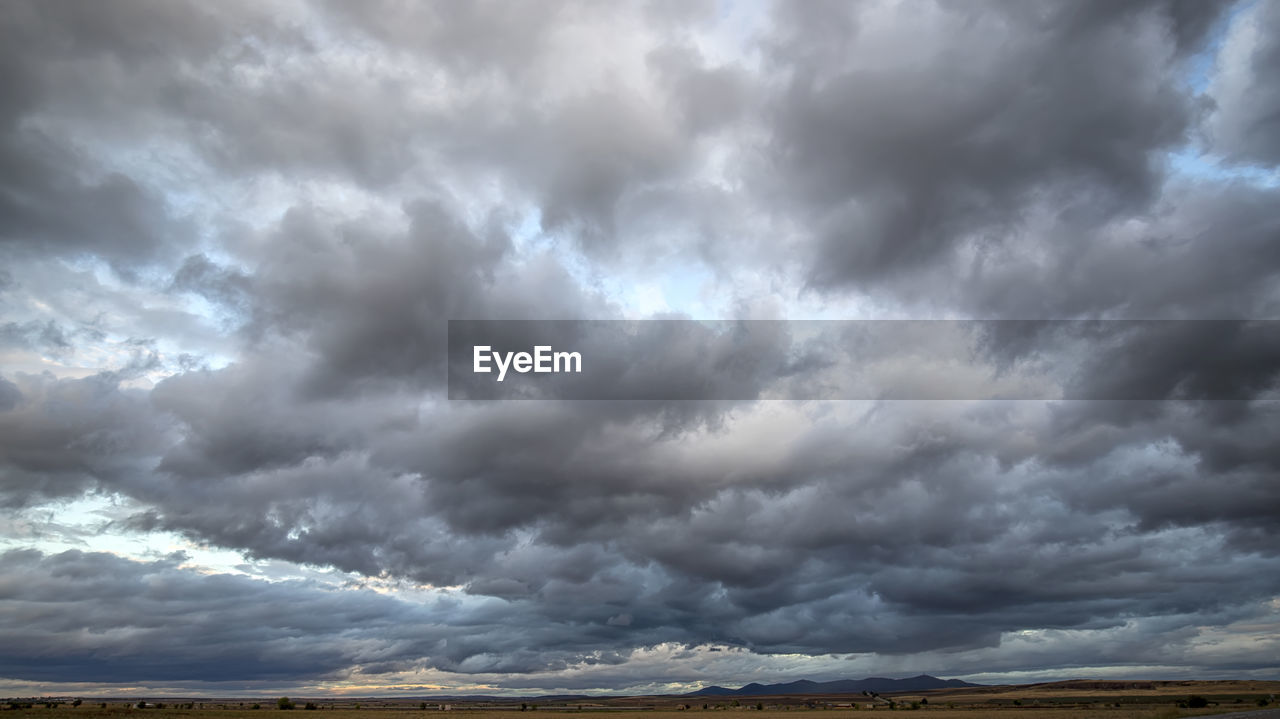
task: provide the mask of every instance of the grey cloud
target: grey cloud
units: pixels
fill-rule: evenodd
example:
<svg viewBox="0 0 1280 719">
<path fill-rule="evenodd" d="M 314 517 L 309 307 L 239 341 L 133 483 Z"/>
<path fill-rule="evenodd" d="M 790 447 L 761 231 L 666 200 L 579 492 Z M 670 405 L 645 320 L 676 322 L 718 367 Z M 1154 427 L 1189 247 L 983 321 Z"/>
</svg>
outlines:
<svg viewBox="0 0 1280 719">
<path fill-rule="evenodd" d="M 1280 325 L 1273 321 L 1247 322 L 1220 321 L 1141 323 L 1131 332 L 1129 341 L 1099 347 L 1082 367 L 1083 385 L 1075 396 L 1108 400 L 1125 400 L 1162 398 L 1241 400 L 1258 396 L 1274 385 L 1280 373 Z"/>
<path fill-rule="evenodd" d="M 943 265 L 929 275 L 936 280 L 954 278 L 953 300 L 983 315 L 1028 317 L 1094 317 L 1234 319 L 1274 317 L 1277 301 L 1273 243 L 1279 229 L 1271 208 L 1276 199 L 1276 190 L 1235 183 L 1213 188 L 1199 182 L 1174 182 L 1165 188 L 1165 199 L 1152 212 L 1138 218 L 1125 217 L 1088 232 L 1061 220 L 1032 224 L 1018 244 L 981 253 L 969 266 Z"/>
<path fill-rule="evenodd" d="M 63 248 L 68 255 L 84 252 L 95 254 L 116 262 L 158 259 L 157 255 L 166 250 L 166 236 L 179 228 L 156 195 L 139 186 L 133 179 L 120 173 L 110 173 L 100 180 L 87 182 L 75 178 L 73 173 L 62 174 L 69 158 L 56 156 L 64 151 L 52 147 L 48 138 L 21 132 L 9 132 L 0 141 L 0 162 L 5 168 L 3 175 L 8 178 L 0 196 L 0 236 L 9 244 L 28 251 L 54 246 Z M 39 154 L 43 150 L 54 156 Z"/>
<path fill-rule="evenodd" d="M 703 58 L 694 49 L 673 45 L 656 49 L 649 57 L 648 62 L 656 68 L 665 86 L 670 89 L 669 100 L 671 111 L 681 115 L 689 131 L 695 135 L 716 130 L 740 118 L 750 105 L 751 98 L 750 77 L 739 67 L 707 67 Z"/>
<path fill-rule="evenodd" d="M 446 319 L 469 316 L 572 316 L 588 311 L 590 294 L 578 291 L 564 268 L 552 261 L 516 267 L 509 255 L 510 239 L 498 216 L 476 229 L 464 224 L 447 204 L 425 200 L 406 206 L 407 232 L 387 237 L 355 224 L 333 228 L 319 215 L 293 210 L 283 219 L 254 277 L 254 320 L 249 329 L 253 335 L 295 338 L 320 357 L 308 382 L 314 393 L 341 392 L 355 385 L 409 379 L 419 386 L 443 385 Z"/>
<path fill-rule="evenodd" d="M 72 3 L 16 3 L 0 26 L 5 48 L 0 59 L 0 77 L 8 98 L 0 128 L 0 162 L 5 180 L 0 185 L 0 237 L 8 244 L 36 254 L 56 246 L 65 254 L 87 253 L 102 256 L 123 271 L 140 261 L 146 263 L 166 259 L 174 241 L 189 232 L 156 189 L 144 185 L 130 173 L 99 164 L 63 132 L 57 121 L 82 111 L 95 112 L 104 124 L 118 116 L 120 95 L 110 90 L 130 87 L 121 76 L 144 74 L 159 59 L 181 53 L 191 60 L 215 51 L 221 42 L 205 32 L 210 25 L 199 22 L 210 15 L 190 5 L 158 6 L 148 2 L 123 3 L 113 8 L 76 8 Z"/>
<path fill-rule="evenodd" d="M 637 464 L 642 453 L 661 457 L 673 440 L 633 448 L 634 458 L 611 457 L 608 464 L 633 467 L 629 475 L 603 475 L 602 455 L 586 456 L 598 469 L 579 478 L 574 462 L 545 464 L 529 448 L 539 446 L 547 460 L 583 451 L 567 448 L 548 431 L 535 436 L 495 433 L 493 425 L 458 426 L 458 435 L 485 437 L 475 448 L 511 447 L 513 453 L 478 454 L 458 480 L 421 465 L 422 478 L 350 484 L 348 476 L 376 477 L 362 462 L 339 461 L 332 472 L 312 460 L 286 473 L 243 478 L 219 489 L 227 513 L 184 507 L 181 494 L 158 502 L 162 525 L 260 554 L 445 582 L 471 576 L 470 591 L 518 600 L 566 621 L 592 611 L 587 600 L 614 583 L 618 591 L 599 608 L 601 623 L 623 611 L 633 615 L 637 629 L 650 627 L 666 640 L 743 642 L 759 651 L 920 651 L 951 645 L 980 646 L 1034 621 L 1057 627 L 1087 627 L 1118 612 L 1160 614 L 1168 611 L 1169 586 L 1134 592 L 1148 576 L 1177 570 L 1162 540 L 1131 538 L 1129 526 L 1158 529 L 1169 506 L 1198 507 L 1176 525 L 1209 528 L 1264 515 L 1272 501 L 1263 475 L 1247 478 L 1188 476 L 1182 484 L 1157 483 L 1158 495 L 1137 484 L 1097 484 L 1079 477 L 1125 471 L 1107 460 L 1117 443 L 1108 443 L 1075 474 L 1042 477 L 1043 494 L 1017 492 L 1020 461 L 1003 471 L 984 457 L 1008 440 L 946 414 L 927 423 L 902 417 L 899 437 L 866 440 L 898 447 L 878 460 L 859 446 L 840 448 L 811 466 L 793 461 L 784 476 L 760 475 L 765 494 L 742 485 L 713 489 L 675 465 Z M 848 617 L 832 632 L 832 598 L 873 590 L 880 599 L 876 616 L 890 627 L 872 631 L 865 621 Z M 1232 491 L 1234 506 L 1259 508 L 1250 515 L 1223 514 L 1202 499 L 1213 482 L 1251 482 L 1261 494 Z M 1178 610 L 1192 613 L 1217 603 L 1193 584 L 1178 585 Z M 379 512 L 369 516 L 332 514 L 356 497 Z M 542 409 L 526 413 L 565 434 L 574 426 Z M 580 446 L 600 445 L 608 433 L 583 433 L 590 421 L 573 433 Z M 905 565 L 927 580 L 930 592 L 913 590 L 900 569 Z M 516 552 L 515 526 L 543 540 Z M 1027 565 L 1025 541 L 1054 545 Z M 647 470 L 676 473 L 672 481 L 643 481 Z M 1044 438 L 1070 444 L 1052 423 L 1043 425 Z M 423 447 L 423 458 L 440 453 L 454 441 Z M 1270 585 L 1260 582 L 1244 596 L 1265 597 Z M 1108 508 L 1122 511 L 1107 521 L 1088 518 Z M 510 423 L 512 410 L 490 413 L 491 420 Z M 628 577 L 627 566 L 661 568 Z M 558 603 L 561 585 L 578 602 Z M 953 558 L 960 553 L 972 558 L 962 570 Z M 941 612 L 938 596 L 950 596 L 948 612 Z M 455 543 L 466 535 L 465 553 Z M 437 519 L 414 519 L 425 511 Z M 404 441 L 422 441 L 414 431 Z"/>
<path fill-rule="evenodd" d="M 1280 120 L 1280 91 L 1272 79 L 1280 65 L 1280 41 L 1275 40 L 1280 26 L 1280 10 L 1273 3 L 1261 2 L 1238 14 L 1230 26 L 1224 48 L 1219 57 L 1210 92 L 1217 106 L 1208 126 L 1214 146 L 1233 161 L 1272 167 L 1280 162 Z"/>
<path fill-rule="evenodd" d="M 145 470 L 147 456 L 163 447 L 166 428 L 148 408 L 144 392 L 120 388 L 121 374 L 105 373 L 77 380 L 20 374 L 5 382 L 10 406 L 0 417 L 3 438 L 0 442 L 0 465 L 4 473 L 3 503 L 10 507 L 23 507 L 48 498 L 76 497 L 101 482 L 119 481 Z"/>
<path fill-rule="evenodd" d="M 408 5 L 392 2 L 376 2 L 366 10 L 359 11 L 343 2 L 326 2 L 321 5 L 341 24 L 352 24 L 364 32 L 390 45 L 437 59 L 446 67 L 455 68 L 465 74 L 484 74 L 495 71 L 515 79 L 544 52 L 548 36 L 555 31 L 558 23 L 590 12 L 591 8 L 576 3 L 555 1 L 535 7 L 510 7 L 496 3 L 484 2 L 462 6 L 446 2 L 431 2 Z"/>
<path fill-rule="evenodd" d="M 297 583 L 271 584 L 229 576 L 206 576 L 180 571 L 181 556 L 143 564 L 100 553 L 67 552 L 52 556 L 25 549 L 2 554 L 6 580 L 1 598 L 12 620 L 2 628 L 10 650 L 2 670 L 5 676 L 40 681 L 60 680 L 73 675 L 77 680 L 103 682 L 164 681 L 197 679 L 210 682 L 279 680 L 339 675 L 355 662 L 394 653 L 400 622 L 426 623 L 422 611 L 369 592 L 328 592 Z M 342 635 L 353 625 L 381 634 L 381 638 L 349 643 Z"/>
<path fill-rule="evenodd" d="M 72 346 L 64 329 L 52 320 L 44 322 L 30 321 L 21 324 L 14 322 L 10 322 L 0 325 L 0 340 L 3 344 L 27 347 L 34 347 L 48 351 L 57 352 L 67 350 Z"/>
<path fill-rule="evenodd" d="M 0 411 L 8 411 L 12 410 L 22 401 L 23 397 L 21 390 L 12 382 L 0 376 Z"/>
<path fill-rule="evenodd" d="M 107 554 L 71 551 L 49 556 L 34 550 L 13 550 L 0 556 L 5 572 L 0 598 L 13 622 L 0 628 L 13 651 L 2 668 L 6 677 L 53 682 L 69 675 L 88 682 L 149 682 L 256 683 L 343 678 L 356 668 L 368 676 L 429 666 L 459 671 L 524 672 L 549 666 L 563 668 L 572 663 L 610 661 L 589 656 L 593 642 L 568 623 L 545 629 L 512 630 L 509 615 L 496 615 L 483 603 L 462 604 L 445 596 L 420 604 L 365 590 L 336 590 L 300 581 L 270 583 L 233 575 L 204 575 L 182 570 L 183 555 L 147 562 L 127 560 Z M 360 637 L 351 636 L 352 627 L 360 627 Z"/>
<path fill-rule="evenodd" d="M 171 288 L 176 291 L 191 292 L 199 295 L 210 301 L 237 313 L 248 313 L 251 309 L 251 300 L 253 289 L 252 278 L 235 269 L 220 266 L 203 254 L 188 256 L 173 277 Z"/>
<path fill-rule="evenodd" d="M 774 164 L 783 171 L 777 188 L 792 195 L 798 211 L 813 216 L 817 244 L 809 275 L 821 287 L 879 281 L 948 258 L 959 245 L 1009 235 L 1032 205 L 1047 200 L 1063 206 L 1080 220 L 1082 231 L 1116 212 L 1140 210 L 1155 197 L 1160 179 L 1158 152 L 1184 139 L 1192 121 L 1191 108 L 1161 58 L 1175 52 L 1166 15 L 1157 7 L 1098 3 L 1066 7 L 1041 4 L 915 7 L 915 23 L 870 28 L 856 15 L 843 21 L 850 33 L 829 32 L 831 47 L 792 52 L 792 43 L 815 44 L 812 36 L 788 35 L 774 39 L 775 70 L 787 78 L 786 90 L 775 98 Z M 846 62 L 822 62 L 849 40 L 860 39 Z M 884 50 L 860 68 L 858 45 Z M 913 40 L 926 43 L 918 52 L 906 44 Z M 840 10 L 857 12 L 861 5 L 848 5 Z"/>
<path fill-rule="evenodd" d="M 414 131 L 412 118 L 403 114 L 378 112 L 374 109 L 391 105 L 412 88 L 407 84 L 370 84 L 362 76 L 345 76 L 341 71 L 324 68 L 317 63 L 314 73 L 301 80 L 258 88 L 238 87 L 233 80 L 204 87 L 176 87 L 169 94 L 174 114 L 189 121 L 203 155 L 212 165 L 227 172 L 275 170 L 297 175 L 352 177 L 374 186 L 385 186 L 420 161 L 413 151 Z M 280 124 L 260 122 L 263 116 L 277 117 Z M 265 67 L 270 61 L 263 59 L 251 64 Z M 238 67 L 227 70 L 233 77 Z"/>
</svg>

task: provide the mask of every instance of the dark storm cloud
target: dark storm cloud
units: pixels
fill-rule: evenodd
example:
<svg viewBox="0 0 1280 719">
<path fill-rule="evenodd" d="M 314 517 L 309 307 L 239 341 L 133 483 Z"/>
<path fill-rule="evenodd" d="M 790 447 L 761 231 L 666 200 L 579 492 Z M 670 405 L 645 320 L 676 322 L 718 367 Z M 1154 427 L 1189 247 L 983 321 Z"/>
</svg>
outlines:
<svg viewBox="0 0 1280 719">
<path fill-rule="evenodd" d="M 544 294 L 550 306 L 573 314 L 580 306 L 562 269 L 550 268 L 550 276 L 537 277 L 533 272 L 521 282 L 535 284 L 504 293 L 495 274 L 511 243 L 504 228 L 496 222 L 478 233 L 463 224 L 449 208 L 433 201 L 422 201 L 405 208 L 410 227 L 405 233 L 387 236 L 356 225 L 331 227 L 322 214 L 292 210 L 283 219 L 259 263 L 258 281 L 261 285 L 256 331 L 298 337 L 320 358 L 312 382 L 316 392 L 335 391 L 361 381 L 418 376 L 421 382 L 442 380 L 445 320 L 452 316 L 519 311 L 526 305 L 521 292 Z M 549 287 L 539 288 L 537 282 L 557 283 L 566 288 L 557 299 Z"/>
<path fill-rule="evenodd" d="M 1098 431 L 1092 424 L 1068 434 L 1053 422 L 1041 422 L 1040 438 L 1009 439 L 984 426 L 991 416 L 898 417 L 883 408 L 875 436 L 840 448 L 807 436 L 793 445 L 817 444 L 824 454 L 766 465 L 753 475 L 725 458 L 694 471 L 698 457 L 677 464 L 666 457 L 681 442 L 650 435 L 627 423 L 602 423 L 575 406 L 556 412 L 525 406 L 466 415 L 449 411 L 452 432 L 406 430 L 396 442 L 415 447 L 375 458 L 419 471 L 418 479 L 378 480 L 379 471 L 359 460 L 309 461 L 294 469 L 241 477 L 217 489 L 226 511 L 190 504 L 183 494 L 155 500 L 163 525 L 257 553 L 442 583 L 469 581 L 470 591 L 528 601 L 557 621 L 630 614 L 637 629 L 656 619 L 666 640 L 743 642 L 761 651 L 904 651 L 980 645 L 1033 620 L 1054 627 L 1085 627 L 1118 611 L 1165 614 L 1172 587 L 1143 579 L 1177 572 L 1185 563 L 1159 535 L 1134 539 L 1126 527 L 1198 526 L 1221 538 L 1233 525 L 1268 530 L 1264 518 L 1277 501 L 1266 471 L 1206 474 L 1179 448 L 1145 449 L 1164 432 L 1150 431 L 1105 443 L 1073 472 L 1022 475 L 1050 438 L 1066 447 Z M 1177 591 L 1181 608 L 1217 604 L 1207 585 L 1183 583 Z M 1177 466 L 1137 473 L 1111 457 L 1117 450 L 1141 467 L 1144 452 L 1156 451 Z M 937 613 L 937 594 L 972 598 L 962 623 L 954 611 Z M 907 592 L 903 570 L 926 578 L 930 592 Z M 1275 586 L 1260 577 L 1241 597 L 1264 598 Z M 1274 421 L 1262 415 L 1250 423 L 1258 437 L 1274 430 Z M 845 616 L 832 628 L 835 606 L 864 605 L 864 611 Z M 1092 473 L 1128 478 L 1101 485 L 1083 480 Z M 986 586 L 1001 600 L 977 611 Z M 1026 542 L 1047 547 L 1027 565 Z M 516 530 L 540 540 L 523 550 Z M 1198 426 L 1189 420 L 1175 430 L 1196 435 Z M 1089 518 L 1107 509 L 1120 511 L 1111 520 Z M 888 437 L 881 434 L 894 419 L 901 424 Z M 345 507 L 376 507 L 368 516 Z M 1020 491 L 1030 481 L 1040 492 Z"/>
<path fill-rule="evenodd" d="M 298 582 L 272 584 L 228 575 L 205 576 L 181 570 L 182 556 L 143 563 L 125 560 L 108 554 L 72 551 L 50 556 L 32 550 L 12 551 L 0 556 L 5 578 L 0 600 L 14 621 L 4 627 L 6 650 L 0 671 L 4 676 L 41 681 L 55 681 L 67 678 L 96 682 L 170 681 L 197 678 L 204 681 L 276 681 L 340 675 L 355 664 L 405 661 L 406 633 L 433 635 L 432 610 L 365 591 L 327 591 Z M 353 626 L 364 634 L 358 641 L 347 638 Z"/>
<path fill-rule="evenodd" d="M 88 682 L 165 682 L 197 679 L 204 682 L 270 682 L 342 677 L 356 667 L 369 675 L 426 666 L 453 667 L 470 659 L 488 671 L 525 671 L 536 662 L 567 662 L 562 648 L 591 641 L 562 625 L 554 633 L 536 629 L 508 631 L 509 612 L 495 613 L 492 607 L 475 601 L 466 607 L 446 597 L 422 605 L 363 590 L 333 590 L 300 581 L 269 583 L 233 575 L 205 575 L 181 570 L 182 555 L 149 562 L 128 561 L 108 554 L 73 551 L 49 556 L 33 550 L 14 550 L 0 556 L 5 570 L 0 599 L 15 621 L 3 628 L 7 648 L 1 669 L 6 677 L 50 682 L 69 677 Z M 535 639 L 545 656 L 520 648 Z"/>
<path fill-rule="evenodd" d="M 1038 202 L 1057 204 L 1085 234 L 1114 213 L 1140 211 L 1157 195 L 1161 177 L 1159 152 L 1183 140 L 1195 116 L 1171 63 L 1201 33 L 1214 9 L 1177 3 L 992 3 L 959 5 L 918 4 L 902 11 L 912 22 L 887 21 L 868 4 L 823 5 L 823 12 L 845 15 L 815 35 L 804 31 L 813 15 L 801 6 L 784 4 L 780 32 L 769 41 L 771 67 L 788 79 L 774 101 L 773 164 L 783 171 L 776 184 L 791 195 L 798 211 L 812 215 L 817 251 L 810 264 L 810 280 L 822 286 L 877 282 L 948 259 L 962 244 L 999 244 Z"/>
<path fill-rule="evenodd" d="M 0 176 L 8 178 L 0 190 L 0 239 L 16 247 L 43 251 L 60 246 L 67 254 L 90 252 L 114 260 L 148 260 L 164 248 L 164 234 L 176 231 L 161 201 L 126 175 L 114 172 L 97 181 L 78 180 L 67 168 L 78 164 L 73 158 L 59 155 L 63 152 L 46 138 L 9 130 L 0 141 Z"/>
<path fill-rule="evenodd" d="M 121 388 L 122 373 L 104 373 L 76 380 L 21 374 L 5 379 L 0 415 L 0 462 L 5 482 L 0 489 L 0 502 L 9 507 L 23 507 L 44 499 L 78 496 L 99 481 L 122 481 L 136 473 L 145 473 L 149 453 L 157 451 L 165 444 L 166 428 L 149 409 L 145 392 Z"/>
<path fill-rule="evenodd" d="M 1163 154 L 1194 131 L 1200 101 L 1180 88 L 1186 81 L 1177 71 L 1227 6 L 1177 3 L 1092 3 L 1065 5 L 917 6 L 918 26 L 909 31 L 855 5 L 830 8 L 836 15 L 861 8 L 840 20 L 785 8 L 771 45 L 778 69 L 788 73 L 784 94 L 778 96 L 774 165 L 784 170 L 778 185 L 811 220 L 816 252 L 807 260 L 809 280 L 823 286 L 876 287 L 928 312 L 942 304 L 987 317 L 1274 317 L 1277 221 L 1275 189 L 1235 183 L 1213 186 L 1184 179 L 1165 183 Z M 839 50 L 850 36 L 878 48 L 873 68 L 842 69 Z M 916 45 L 887 47 L 895 32 Z M 821 22 L 825 32 L 804 32 L 808 22 Z M 1268 91 L 1264 80 L 1248 101 Z"/>
<path fill-rule="evenodd" d="M 1131 326 L 1127 340 L 1100 343 L 1081 369 L 1083 387 L 1068 396 L 1107 400 L 1129 400 L 1162 398 L 1241 400 L 1258 396 L 1273 385 L 1280 374 L 1280 324 L 1273 321 L 1245 322 L 1192 321 L 1151 323 L 1115 323 L 1122 327 Z"/>
<path fill-rule="evenodd" d="M 1137 219 L 1126 217 L 1091 232 L 1082 232 L 1071 223 L 1055 220 L 1030 228 L 1022 242 L 981 254 L 971 265 L 943 264 L 932 273 L 932 278 L 954 277 L 953 301 L 984 315 L 1031 317 L 1098 316 L 1149 318 L 1274 318 L 1278 300 L 1275 292 L 1276 238 L 1280 236 L 1280 224 L 1271 209 L 1279 198 L 1277 190 L 1235 183 L 1214 187 L 1201 182 L 1175 181 L 1165 187 L 1166 198 L 1153 211 Z"/>
<path fill-rule="evenodd" d="M 131 119 L 144 127 L 143 114 L 129 102 L 155 100 L 148 92 L 160 67 L 180 61 L 195 62 L 218 50 L 227 37 L 225 24 L 214 21 L 216 14 L 191 5 L 126 2 L 111 6 L 78 7 L 73 3 L 15 3 L 0 21 L 0 86 L 6 99 L 0 122 L 0 240 L 33 253 L 92 254 L 111 260 L 119 270 L 167 258 L 178 241 L 192 229 L 181 222 L 157 189 L 144 186 L 131 173 L 105 167 L 68 138 L 47 127 L 44 120 L 70 118 L 73 123 L 94 117 L 105 136 L 129 135 Z"/>
<path fill-rule="evenodd" d="M 66 376 L 4 370 L 0 385 L 0 499 L 13 509 L 94 493 L 125 496 L 137 509 L 114 530 L 167 531 L 250 556 L 452 589 L 418 603 L 357 591 L 201 573 L 179 561 L 20 550 L 3 555 L 0 677 L 46 681 L 305 681 L 432 667 L 502 682 L 504 673 L 558 672 L 511 683 L 618 687 L 669 675 L 645 666 L 638 650 L 668 644 L 734 644 L 760 654 L 858 652 L 946 659 L 955 672 L 1089 666 L 1099 660 L 1197 667 L 1196 636 L 1266 615 L 1277 594 L 1276 336 L 1265 329 L 1188 322 L 1136 329 L 1124 344 L 1010 324 L 969 354 L 945 335 L 911 358 L 879 345 L 848 372 L 830 356 L 762 357 L 740 379 L 746 398 L 795 382 L 930 366 L 939 382 L 964 389 L 995 378 L 1113 399 L 1093 402 L 451 402 L 443 398 L 448 319 L 612 319 L 635 315 L 624 299 L 629 283 L 704 290 L 658 269 L 670 258 L 700 262 L 733 301 L 790 315 L 792 300 L 910 316 L 1272 319 L 1278 309 L 1275 187 L 1172 174 L 1165 153 L 1202 134 L 1248 162 L 1265 161 L 1268 35 L 1241 61 L 1227 50 L 1246 41 L 1232 5 L 1200 2 L 907 4 L 785 3 L 725 30 L 720 6 L 549 4 L 222 5 L 14 3 L 0 26 L 0 163 L 0 234 L 7 242 L 0 352 L 38 352 Z M 716 353 L 689 346 L 705 372 L 687 378 L 658 370 L 620 378 L 667 397 L 715 378 Z M 1186 76 L 1221 20 L 1230 24 L 1209 110 Z M 172 357 L 200 323 L 223 326 L 214 357 Z M 102 358 L 105 333 L 135 312 L 147 333 L 124 332 L 124 357 Z M 96 336 L 59 308 L 106 296 Z M 1064 636 L 1020 645 L 1020 631 L 1080 630 L 1103 647 Z M 99 258 L 129 280 L 124 290 L 84 269 Z M 1216 666 L 1260 666 L 1255 654 L 1225 652 Z M 586 337 L 606 362 L 617 349 L 599 337 Z"/>
</svg>

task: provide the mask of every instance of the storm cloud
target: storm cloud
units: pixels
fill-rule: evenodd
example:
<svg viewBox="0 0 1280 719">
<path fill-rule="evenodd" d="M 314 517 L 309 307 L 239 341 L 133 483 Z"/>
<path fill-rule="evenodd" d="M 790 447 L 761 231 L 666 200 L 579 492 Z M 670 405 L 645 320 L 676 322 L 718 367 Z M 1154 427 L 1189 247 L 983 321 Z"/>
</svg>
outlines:
<svg viewBox="0 0 1280 719">
<path fill-rule="evenodd" d="M 61 686 L 184 688 L 230 693 L 305 687 L 687 690 L 701 683 L 927 672 L 958 676 L 1274 676 L 1280 591 L 1280 343 L 1280 208 L 1276 3 L 1133 2 L 419 3 L 13 2 L 0 23 L 0 527 L 0 685 L 54 691 Z M 651 324 L 638 357 L 591 333 L 514 340 L 581 342 L 610 367 L 608 387 L 579 387 L 575 399 L 449 400 L 449 320 L 779 320 L 745 367 Z M 973 345 L 923 322 L 910 351 L 854 337 L 806 336 L 798 320 L 1002 320 Z M 926 377 L 925 396 L 1039 397 L 1033 400 L 835 400 L 868 378 L 890 385 Z M 612 388 L 639 399 L 594 399 Z"/>
</svg>

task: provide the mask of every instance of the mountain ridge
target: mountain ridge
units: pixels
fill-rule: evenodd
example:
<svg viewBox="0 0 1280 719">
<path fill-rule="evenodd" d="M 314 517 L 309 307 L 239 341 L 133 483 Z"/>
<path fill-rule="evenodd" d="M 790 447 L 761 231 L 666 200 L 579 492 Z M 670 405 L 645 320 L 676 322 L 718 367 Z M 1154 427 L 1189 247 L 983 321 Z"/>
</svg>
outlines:
<svg viewBox="0 0 1280 719">
<path fill-rule="evenodd" d="M 880 693 L 924 691 L 933 689 L 983 686 L 956 679 L 943 679 L 925 674 L 901 679 L 878 677 L 869 677 L 862 679 L 849 679 L 820 682 L 804 679 L 784 683 L 768 684 L 751 683 L 735 689 L 713 685 L 681 696 L 753 696 L 776 695 L 837 694 L 860 693 L 866 691 Z"/>
</svg>

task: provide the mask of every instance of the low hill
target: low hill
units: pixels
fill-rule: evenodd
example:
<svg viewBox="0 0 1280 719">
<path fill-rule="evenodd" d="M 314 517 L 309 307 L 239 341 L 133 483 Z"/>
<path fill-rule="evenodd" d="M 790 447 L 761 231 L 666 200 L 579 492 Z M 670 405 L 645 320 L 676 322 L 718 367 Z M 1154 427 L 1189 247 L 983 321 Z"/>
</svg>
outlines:
<svg viewBox="0 0 1280 719">
<path fill-rule="evenodd" d="M 775 684 L 752 683 L 735 690 L 714 685 L 683 696 L 756 696 L 779 695 L 846 694 L 859 694 L 863 692 L 888 693 L 925 691 L 939 689 L 976 687 L 982 686 L 954 679 L 947 680 L 923 674 L 914 677 L 895 679 L 878 677 L 820 682 L 804 680 Z"/>
</svg>

